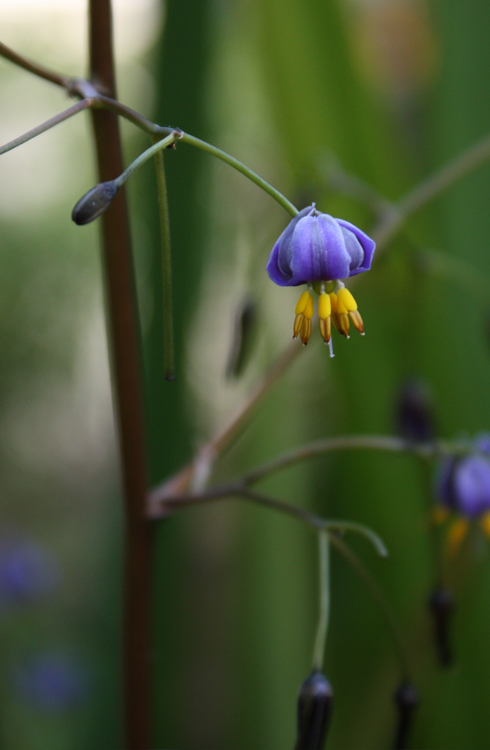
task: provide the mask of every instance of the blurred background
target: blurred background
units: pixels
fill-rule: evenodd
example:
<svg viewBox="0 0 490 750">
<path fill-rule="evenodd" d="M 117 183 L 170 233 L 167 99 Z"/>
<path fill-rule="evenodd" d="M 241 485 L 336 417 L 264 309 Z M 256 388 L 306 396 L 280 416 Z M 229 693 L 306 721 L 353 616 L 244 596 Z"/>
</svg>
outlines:
<svg viewBox="0 0 490 750">
<path fill-rule="evenodd" d="M 0 746 L 11 749 L 121 747 L 120 613 L 122 536 L 121 496 L 111 400 L 97 223 L 80 229 L 69 220 L 73 204 L 96 182 L 88 115 L 84 113 L 1 157 L 0 174 L 0 632 Z M 177 126 L 230 152 L 286 194 L 300 209 L 315 200 L 320 210 L 356 223 L 369 233 L 387 205 L 490 131 L 490 6 L 482 0 L 288 0 L 168 0 L 113 0 L 119 99 L 161 124 Z M 484 165 L 414 216 L 354 287 L 368 335 L 335 340 L 336 359 L 330 360 L 317 332 L 217 465 L 213 479 L 224 480 L 301 443 L 330 435 L 357 433 L 398 434 L 401 393 L 409 382 L 426 393 L 436 436 L 450 439 L 490 430 L 489 374 L 490 256 L 489 167 Z M 154 746 L 182 750 L 280 750 L 294 746 L 297 690 L 310 671 L 317 610 L 316 536 L 292 520 L 232 501 L 188 511 L 159 524 L 154 599 Z M 160 261 L 155 175 L 150 163 L 128 182 L 146 381 L 146 411 L 151 479 L 154 484 L 175 472 L 234 412 L 275 357 L 289 344 L 297 290 L 275 288 L 264 271 L 268 253 L 290 218 L 272 199 L 227 166 L 182 144 L 166 153 L 173 252 L 178 380 L 163 381 Z M 412 457 L 356 452 L 320 458 L 276 474 L 259 486 L 265 491 L 323 515 L 363 522 L 381 534 L 391 554 L 381 561 L 362 539 L 351 544 L 380 583 L 402 626 L 421 699 L 409 745 L 417 748 L 482 748 L 489 738 L 490 652 L 490 563 L 486 541 L 475 533 L 448 567 L 447 581 L 457 600 L 452 636 L 455 664 L 443 671 L 436 661 L 427 602 L 436 582 L 429 532 L 432 479 Z M 333 553 L 331 622 L 324 668 L 335 690 L 335 707 L 327 748 L 390 748 L 395 730 L 394 693 L 402 676 L 384 619 L 354 573 Z M 0 0 L 1 41 L 25 56 L 69 75 L 86 74 L 87 10 L 82 0 Z M 0 59 L 0 143 L 8 141 L 68 106 L 62 91 Z M 144 135 L 122 122 L 126 163 L 149 145 Z M 237 344 L 244 318 L 248 321 L 242 349 Z"/>
</svg>

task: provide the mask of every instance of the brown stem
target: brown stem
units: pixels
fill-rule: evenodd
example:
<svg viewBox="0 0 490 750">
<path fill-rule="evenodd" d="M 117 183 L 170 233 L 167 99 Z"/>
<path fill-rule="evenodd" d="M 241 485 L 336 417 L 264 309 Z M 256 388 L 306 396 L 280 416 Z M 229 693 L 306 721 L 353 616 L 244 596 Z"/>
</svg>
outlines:
<svg viewBox="0 0 490 750">
<path fill-rule="evenodd" d="M 9 60 L 18 66 L 54 84 L 68 89 L 70 79 L 55 72 L 42 67 L 18 54 L 2 43 L 0 41 L 0 56 L 1 56 Z"/>
<path fill-rule="evenodd" d="M 149 641 L 150 635 L 150 583 L 152 534 L 145 513 L 147 483 L 141 385 L 139 339 L 129 227 L 124 190 L 121 190 L 109 209 L 103 216 L 103 246 L 109 327 L 112 349 L 112 361 L 126 512 L 126 536 L 124 582 L 124 644 L 125 748 L 129 750 L 142 750 L 151 746 L 149 713 L 150 683 Z M 110 96 L 115 97 L 115 78 L 112 48 L 110 0 L 90 0 L 90 54 L 92 82 L 102 87 Z M 116 178 L 123 170 L 118 118 L 115 113 L 96 108 L 92 112 L 100 182 Z"/>
</svg>

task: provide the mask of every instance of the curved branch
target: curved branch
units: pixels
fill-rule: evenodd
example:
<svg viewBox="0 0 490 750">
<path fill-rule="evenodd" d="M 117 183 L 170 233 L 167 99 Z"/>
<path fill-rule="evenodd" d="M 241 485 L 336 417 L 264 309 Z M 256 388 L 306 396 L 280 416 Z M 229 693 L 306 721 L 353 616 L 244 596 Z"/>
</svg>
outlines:
<svg viewBox="0 0 490 750">
<path fill-rule="evenodd" d="M 92 106 L 92 100 L 88 99 L 83 99 L 62 112 L 58 114 L 15 139 L 0 147 L 0 155 L 1 155 L 23 144 L 46 131 L 84 110 Z"/>
<path fill-rule="evenodd" d="M 438 441 L 430 443 L 416 443 L 397 437 L 370 435 L 349 435 L 315 441 L 285 453 L 247 473 L 240 478 L 241 482 L 247 486 L 281 469 L 302 461 L 333 451 L 358 449 L 383 451 L 412 454 L 423 458 L 430 459 L 445 455 L 457 453 L 466 453 L 471 448 L 463 444 Z"/>
</svg>

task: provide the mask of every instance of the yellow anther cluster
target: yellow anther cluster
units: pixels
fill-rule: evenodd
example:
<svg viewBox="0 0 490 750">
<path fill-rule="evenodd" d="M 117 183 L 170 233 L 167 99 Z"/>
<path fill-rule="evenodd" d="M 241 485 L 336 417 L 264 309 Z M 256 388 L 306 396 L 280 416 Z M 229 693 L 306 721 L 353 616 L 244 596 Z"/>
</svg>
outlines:
<svg viewBox="0 0 490 750">
<path fill-rule="evenodd" d="M 313 297 L 309 291 L 304 291 L 299 300 L 295 309 L 295 318 L 293 330 L 293 338 L 296 338 L 299 334 L 304 345 L 307 344 L 311 334 L 313 312 L 314 310 Z"/>
<path fill-rule="evenodd" d="M 349 290 L 344 287 L 335 292 L 330 294 L 332 309 L 332 319 L 335 327 L 340 334 L 349 338 L 350 320 L 359 333 L 364 336 L 364 331 L 363 322 L 357 308 L 357 304 Z"/>
<path fill-rule="evenodd" d="M 331 323 L 333 323 L 338 332 L 348 338 L 349 336 L 350 322 L 363 336 L 364 332 L 362 319 L 358 311 L 356 302 L 349 290 L 344 287 L 340 288 L 336 293 L 332 292 L 328 293 L 324 290 L 324 285 L 322 282 L 321 291 L 315 286 L 315 291 L 319 292 L 318 309 L 320 332 L 325 342 L 330 344 L 331 356 L 333 356 L 331 345 Z M 296 306 L 293 330 L 293 338 L 300 336 L 304 345 L 306 345 L 311 335 L 312 320 L 314 307 L 312 293 L 308 290 L 301 295 Z"/>
</svg>

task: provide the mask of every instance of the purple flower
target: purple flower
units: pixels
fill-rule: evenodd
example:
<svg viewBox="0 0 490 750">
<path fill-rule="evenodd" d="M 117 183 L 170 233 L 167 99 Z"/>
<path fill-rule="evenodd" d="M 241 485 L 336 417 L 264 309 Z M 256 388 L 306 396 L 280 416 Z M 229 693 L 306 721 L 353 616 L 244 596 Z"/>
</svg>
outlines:
<svg viewBox="0 0 490 750">
<path fill-rule="evenodd" d="M 271 280 L 279 286 L 296 286 L 306 283 L 333 281 L 344 279 L 370 269 L 376 243 L 362 231 L 347 221 L 316 211 L 315 204 L 300 211 L 277 240 L 270 255 L 266 268 Z"/>
<path fill-rule="evenodd" d="M 462 457 L 452 457 L 443 462 L 439 470 L 436 482 L 436 488 L 439 504 L 436 514 L 436 520 L 443 520 L 450 513 L 456 514 L 457 518 L 450 529 L 448 538 L 450 552 L 454 553 L 458 549 L 468 530 L 469 522 L 473 520 L 478 520 L 485 534 L 490 537 L 490 435 L 482 434 L 474 440 L 475 453 Z"/>
<path fill-rule="evenodd" d="M 329 343 L 331 356 L 333 356 L 331 340 L 331 322 L 342 336 L 349 338 L 350 321 L 360 333 L 364 333 L 363 323 L 354 299 L 341 280 L 370 269 L 376 243 L 359 229 L 345 220 L 337 219 L 318 211 L 314 204 L 300 211 L 288 225 L 273 247 L 266 268 L 270 279 L 279 286 L 296 286 L 307 283 L 308 289 L 301 296 L 296 307 L 296 316 L 293 328 L 293 339 L 299 335 L 304 345 L 308 342 L 311 332 L 311 322 L 314 312 L 312 290 L 320 295 L 318 311 L 320 330 L 325 343 Z"/>
<path fill-rule="evenodd" d="M 85 700 L 88 690 L 87 672 L 80 664 L 58 653 L 48 653 L 39 655 L 17 667 L 15 671 L 15 686 L 19 694 L 30 703 L 41 710 L 58 711 L 74 708 Z"/>
<path fill-rule="evenodd" d="M 55 556 L 50 551 L 28 539 L 18 540 L 11 538 L 5 538 L 0 541 L 0 606 L 17 603 L 32 602 L 52 592 L 60 582 L 60 571 Z"/>
</svg>

